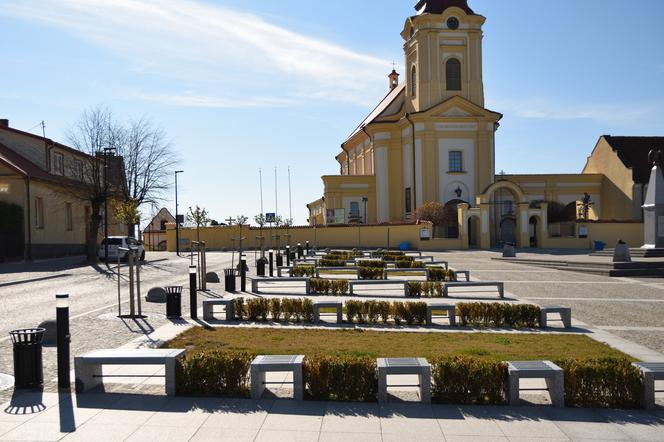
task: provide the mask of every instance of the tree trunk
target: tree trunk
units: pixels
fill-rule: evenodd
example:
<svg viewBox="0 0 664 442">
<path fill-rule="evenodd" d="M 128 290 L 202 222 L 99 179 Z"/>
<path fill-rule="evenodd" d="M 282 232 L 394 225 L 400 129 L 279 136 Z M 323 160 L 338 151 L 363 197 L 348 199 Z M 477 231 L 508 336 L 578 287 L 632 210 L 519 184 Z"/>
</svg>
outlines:
<svg viewBox="0 0 664 442">
<path fill-rule="evenodd" d="M 92 212 L 90 220 L 90 234 L 87 239 L 86 250 L 87 261 L 90 263 L 95 263 L 97 260 L 97 245 L 99 230 L 101 223 L 102 219 L 101 214 L 101 205 L 97 203 L 93 203 L 91 208 Z"/>
</svg>

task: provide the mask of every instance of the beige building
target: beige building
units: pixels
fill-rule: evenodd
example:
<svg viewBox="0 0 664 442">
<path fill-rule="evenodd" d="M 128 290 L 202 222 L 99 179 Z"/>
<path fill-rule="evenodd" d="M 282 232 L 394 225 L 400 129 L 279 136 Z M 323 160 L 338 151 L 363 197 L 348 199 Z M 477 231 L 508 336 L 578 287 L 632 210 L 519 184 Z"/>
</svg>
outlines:
<svg viewBox="0 0 664 442">
<path fill-rule="evenodd" d="M 102 161 L 74 149 L 46 138 L 12 128 L 7 120 L 0 120 L 0 209 L 4 212 L 0 216 L 18 220 L 7 225 L 0 234 L 0 260 L 22 258 L 33 259 L 84 254 L 86 241 L 90 234 L 91 204 L 85 200 L 85 171 L 92 161 Z M 109 234 L 120 234 L 125 229 L 109 216 Z M 122 167 L 121 157 L 109 158 L 110 170 L 119 171 Z M 112 189 L 118 187 L 112 184 L 121 182 L 118 174 L 108 173 Z"/>
<path fill-rule="evenodd" d="M 342 144 L 342 152 L 336 156 L 341 175 L 322 176 L 324 187 L 323 197 L 309 204 L 310 225 L 403 223 L 414 220 L 414 211 L 425 203 L 436 202 L 455 207 L 458 212 L 458 226 L 441 232 L 452 237 L 465 237 L 470 247 L 494 247 L 506 242 L 524 247 L 554 245 L 548 238 L 584 236 L 585 229 L 577 221 L 593 222 L 614 221 L 639 222 L 642 218 L 641 207 L 650 170 L 647 163 L 648 151 L 657 146 L 664 147 L 664 137 L 623 137 L 601 136 L 581 174 L 523 175 L 495 175 L 495 137 L 502 115 L 485 107 L 484 98 L 482 49 L 484 17 L 474 12 L 465 0 L 422 0 L 416 6 L 417 14 L 407 19 L 402 32 L 406 80 L 400 83 L 398 73 L 394 71 L 389 75 L 389 90 L 386 96 Z"/>
<path fill-rule="evenodd" d="M 176 222 L 175 218 L 168 209 L 162 207 L 143 231 L 143 242 L 147 251 L 167 251 L 167 224 Z"/>
</svg>

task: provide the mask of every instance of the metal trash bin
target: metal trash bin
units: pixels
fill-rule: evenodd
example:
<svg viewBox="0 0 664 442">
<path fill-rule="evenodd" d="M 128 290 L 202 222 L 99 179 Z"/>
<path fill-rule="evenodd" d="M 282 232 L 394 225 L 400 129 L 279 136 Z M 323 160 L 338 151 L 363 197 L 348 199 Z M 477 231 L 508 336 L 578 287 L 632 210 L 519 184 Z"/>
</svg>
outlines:
<svg viewBox="0 0 664 442">
<path fill-rule="evenodd" d="M 236 278 L 237 274 L 235 269 L 226 269 L 224 270 L 225 282 L 225 290 L 228 292 L 235 292 L 236 290 Z"/>
<path fill-rule="evenodd" d="M 172 319 L 178 319 L 182 317 L 182 307 L 181 303 L 182 295 L 182 286 L 172 286 L 168 287 L 165 287 L 166 293 L 166 314 L 167 318 Z"/>
<path fill-rule="evenodd" d="M 45 331 L 45 328 L 32 328 L 9 331 L 13 344 L 14 368 L 15 388 L 37 388 L 43 386 L 43 370 L 42 343 Z"/>
</svg>

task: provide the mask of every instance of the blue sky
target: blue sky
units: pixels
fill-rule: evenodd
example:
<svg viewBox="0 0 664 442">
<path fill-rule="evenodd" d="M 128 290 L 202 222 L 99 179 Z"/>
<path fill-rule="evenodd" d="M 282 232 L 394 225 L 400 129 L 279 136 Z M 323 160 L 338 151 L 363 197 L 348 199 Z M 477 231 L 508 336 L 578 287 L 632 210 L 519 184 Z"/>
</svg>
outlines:
<svg viewBox="0 0 664 442">
<path fill-rule="evenodd" d="M 0 0 L 0 49 L 4 61 L 0 76 L 0 118 L 9 118 L 11 126 L 28 131 L 45 119 L 47 136 L 61 141 L 84 109 L 104 104 L 122 120 L 147 116 L 166 130 L 181 158 L 180 209 L 198 204 L 207 208 L 215 219 L 260 213 L 258 169 L 263 168 L 265 212 L 274 210 L 274 167 L 278 168 L 279 212 L 288 217 L 287 167 L 292 170 L 292 210 L 296 223 L 304 223 L 308 215 L 305 204 L 322 196 L 321 175 L 339 172 L 334 158 L 342 141 L 386 93 L 393 60 L 402 65 L 402 41 L 399 34 L 407 16 L 412 14 L 415 0 L 326 1 L 282 0 Z M 580 172 L 599 135 L 664 135 L 664 3 L 660 0 L 469 0 L 473 9 L 487 18 L 484 43 L 484 81 L 487 107 L 505 114 L 497 138 L 497 172 L 518 173 Z"/>
</svg>

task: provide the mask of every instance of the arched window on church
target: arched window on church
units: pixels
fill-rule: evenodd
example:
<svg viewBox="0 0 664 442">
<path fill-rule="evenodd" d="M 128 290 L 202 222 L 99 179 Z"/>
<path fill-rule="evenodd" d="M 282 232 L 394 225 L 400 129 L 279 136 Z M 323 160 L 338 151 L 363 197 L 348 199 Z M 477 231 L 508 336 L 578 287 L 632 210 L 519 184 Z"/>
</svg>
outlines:
<svg viewBox="0 0 664 442">
<path fill-rule="evenodd" d="M 462 89 L 461 80 L 461 64 L 459 60 L 455 58 L 450 58 L 446 63 L 446 83 L 448 91 L 459 91 Z"/>
<path fill-rule="evenodd" d="M 411 94 L 413 98 L 417 96 L 417 71 L 415 66 L 412 67 L 411 76 Z"/>
</svg>

